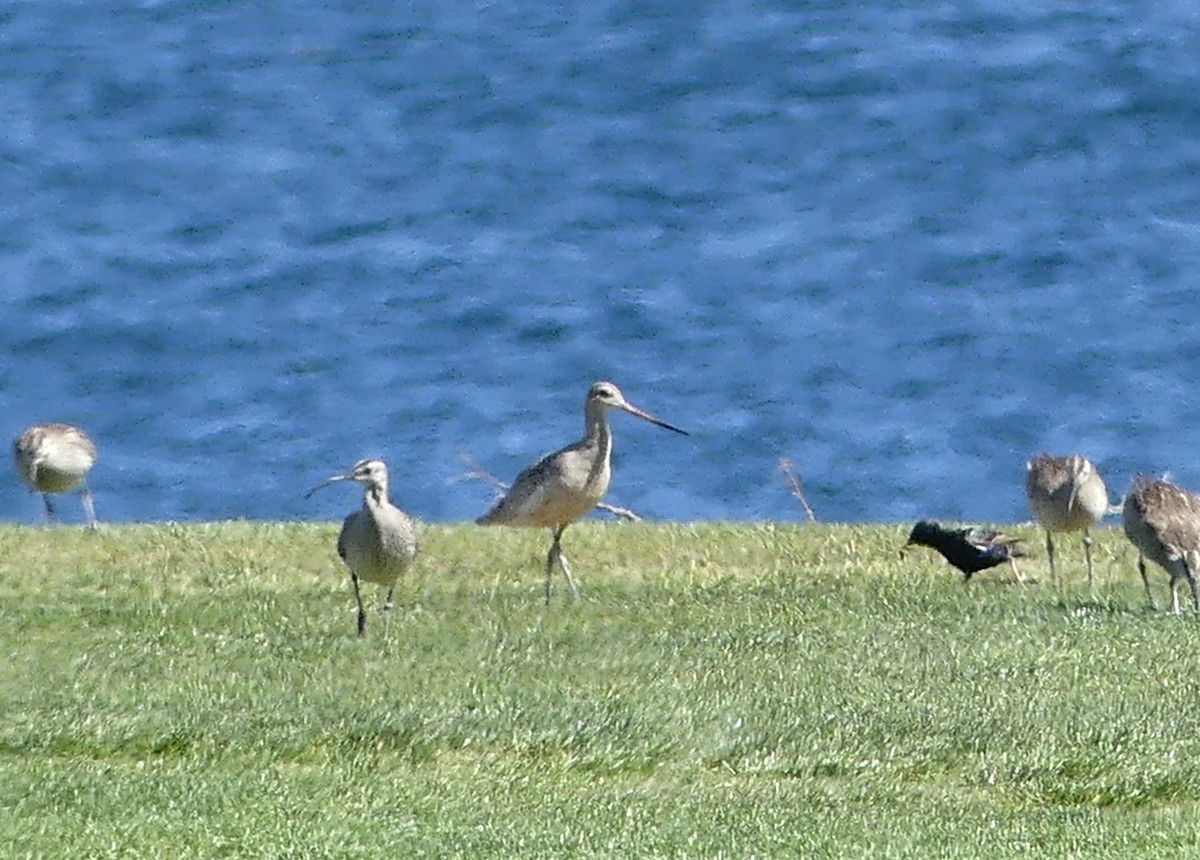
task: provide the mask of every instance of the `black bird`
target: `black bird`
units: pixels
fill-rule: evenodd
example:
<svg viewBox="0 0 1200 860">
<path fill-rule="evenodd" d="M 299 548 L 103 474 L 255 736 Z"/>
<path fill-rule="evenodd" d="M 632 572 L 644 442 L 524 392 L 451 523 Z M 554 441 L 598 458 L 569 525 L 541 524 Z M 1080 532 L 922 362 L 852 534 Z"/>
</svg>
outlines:
<svg viewBox="0 0 1200 860">
<path fill-rule="evenodd" d="M 932 520 L 922 520 L 914 525 L 907 542 L 901 550 L 902 555 L 909 546 L 918 545 L 935 549 L 953 566 L 963 573 L 965 583 L 975 573 L 1007 562 L 1011 565 L 1018 582 L 1024 582 L 1024 577 L 1017 568 L 1014 559 L 1027 556 L 1026 552 L 1016 545 L 1020 540 L 994 530 L 971 526 L 961 527 L 947 526 Z"/>
</svg>

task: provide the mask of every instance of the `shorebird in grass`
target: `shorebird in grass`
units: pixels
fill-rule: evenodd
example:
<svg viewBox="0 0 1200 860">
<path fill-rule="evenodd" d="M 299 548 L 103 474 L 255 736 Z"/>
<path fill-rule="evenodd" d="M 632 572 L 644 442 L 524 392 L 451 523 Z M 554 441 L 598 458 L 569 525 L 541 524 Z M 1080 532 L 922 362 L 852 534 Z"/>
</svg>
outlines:
<svg viewBox="0 0 1200 860">
<path fill-rule="evenodd" d="M 408 515 L 388 500 L 388 469 L 382 460 L 367 459 L 357 462 L 348 473 L 331 477 L 309 490 L 306 499 L 321 488 L 332 483 L 351 480 L 363 487 L 364 495 L 362 508 L 346 516 L 337 540 L 337 552 L 350 571 L 358 612 L 358 636 L 366 634 L 366 615 L 359 587 L 359 580 L 388 586 L 387 596 L 383 608 L 389 623 L 397 579 L 408 569 L 418 553 L 418 542 L 415 525 Z"/>
<path fill-rule="evenodd" d="M 1200 566 L 1200 496 L 1166 481 L 1139 475 L 1126 497 L 1123 508 L 1123 525 L 1126 536 L 1138 551 L 1138 567 L 1152 610 L 1158 608 L 1150 588 L 1145 562 L 1147 558 L 1167 570 L 1172 597 L 1173 613 L 1179 614 L 1180 608 L 1177 585 L 1180 580 L 1186 581 L 1191 591 L 1193 610 L 1200 614 L 1200 598 L 1196 580 Z"/>
<path fill-rule="evenodd" d="M 971 526 L 960 527 L 948 526 L 932 520 L 922 520 L 914 525 L 907 542 L 901 549 L 902 556 L 908 547 L 916 545 L 929 547 L 936 550 L 953 566 L 964 574 L 964 582 L 969 581 L 973 574 L 1005 563 L 1009 563 L 1018 582 L 1026 581 L 1016 565 L 1015 559 L 1027 555 L 1017 544 L 1020 540 L 994 530 Z"/>
<path fill-rule="evenodd" d="M 17 470 L 24 482 L 34 491 L 41 492 L 48 520 L 55 521 L 56 511 L 50 494 L 65 493 L 82 486 L 82 501 L 89 528 L 98 528 L 92 496 L 86 482 L 86 475 L 96 462 L 97 447 L 84 431 L 77 427 L 60 423 L 46 423 L 30 427 L 14 441 L 14 458 Z"/>
<path fill-rule="evenodd" d="M 565 528 L 592 510 L 603 498 L 610 483 L 612 438 L 607 416 L 609 409 L 617 409 L 679 434 L 688 435 L 686 431 L 665 422 L 628 403 L 615 384 L 601 381 L 592 384 L 585 402 L 585 436 L 579 441 L 546 456 L 521 472 L 505 494 L 477 523 L 484 525 L 505 525 L 553 529 L 553 540 L 546 558 L 546 602 L 550 603 L 553 587 L 553 566 L 558 564 L 575 599 L 580 597 L 568 560 L 560 544 Z"/>
<path fill-rule="evenodd" d="M 1087 567 L 1089 588 L 1093 583 L 1092 539 L 1089 529 L 1108 511 L 1108 499 L 1106 487 L 1098 471 L 1090 461 L 1079 455 L 1056 457 L 1045 454 L 1039 454 L 1027 463 L 1026 490 L 1031 510 L 1035 519 L 1046 530 L 1046 544 L 1051 580 L 1056 581 L 1055 557 L 1052 533 L 1082 531 Z"/>
</svg>

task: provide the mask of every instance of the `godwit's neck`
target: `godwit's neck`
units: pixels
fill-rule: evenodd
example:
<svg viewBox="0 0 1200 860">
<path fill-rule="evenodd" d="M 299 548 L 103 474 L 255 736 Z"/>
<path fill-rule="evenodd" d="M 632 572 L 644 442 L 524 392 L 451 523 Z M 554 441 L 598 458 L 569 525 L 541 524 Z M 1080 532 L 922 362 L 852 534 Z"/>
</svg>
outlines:
<svg viewBox="0 0 1200 860">
<path fill-rule="evenodd" d="M 589 401 L 585 409 L 586 441 L 600 450 L 602 461 L 607 461 L 611 450 L 611 432 L 607 417 L 607 409 L 602 405 L 593 401 Z"/>
</svg>

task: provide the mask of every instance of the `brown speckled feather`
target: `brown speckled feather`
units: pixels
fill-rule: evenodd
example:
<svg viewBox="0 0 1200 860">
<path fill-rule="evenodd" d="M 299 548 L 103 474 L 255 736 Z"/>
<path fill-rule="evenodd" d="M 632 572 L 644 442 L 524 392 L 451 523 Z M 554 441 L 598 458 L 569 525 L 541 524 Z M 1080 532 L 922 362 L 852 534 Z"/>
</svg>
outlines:
<svg viewBox="0 0 1200 860">
<path fill-rule="evenodd" d="M 1108 507 L 1107 490 L 1099 473 L 1091 462 L 1079 455 L 1061 457 L 1039 454 L 1027 464 L 1026 489 L 1031 509 L 1036 520 L 1049 531 L 1079 531 L 1089 528 L 1104 515 Z"/>
<path fill-rule="evenodd" d="M 1178 612 L 1178 597 L 1175 587 L 1180 579 L 1187 581 L 1192 592 L 1194 609 L 1200 613 L 1200 601 L 1195 578 L 1200 566 L 1200 496 L 1166 481 L 1139 475 L 1126 497 L 1123 512 L 1124 533 L 1139 552 L 1139 567 L 1151 605 L 1155 606 L 1144 564 L 1145 557 L 1166 570 L 1170 578 L 1174 609 Z"/>
<path fill-rule="evenodd" d="M 54 519 L 56 513 L 49 495 L 68 492 L 83 487 L 82 500 L 89 526 L 96 527 L 96 520 L 93 502 L 86 480 L 87 474 L 97 461 L 97 450 L 95 444 L 81 428 L 62 423 L 45 423 L 30 427 L 14 441 L 13 449 L 14 461 L 18 474 L 32 490 L 42 493 L 48 518 Z"/>
<path fill-rule="evenodd" d="M 1108 510 L 1107 490 L 1097 469 L 1089 460 L 1079 455 L 1056 457 L 1043 453 L 1036 456 L 1027 463 L 1026 488 L 1029 505 L 1035 519 L 1046 531 L 1047 556 L 1052 580 L 1056 579 L 1055 549 L 1052 533 L 1082 531 L 1085 551 L 1089 586 L 1094 582 L 1090 529 Z"/>
</svg>

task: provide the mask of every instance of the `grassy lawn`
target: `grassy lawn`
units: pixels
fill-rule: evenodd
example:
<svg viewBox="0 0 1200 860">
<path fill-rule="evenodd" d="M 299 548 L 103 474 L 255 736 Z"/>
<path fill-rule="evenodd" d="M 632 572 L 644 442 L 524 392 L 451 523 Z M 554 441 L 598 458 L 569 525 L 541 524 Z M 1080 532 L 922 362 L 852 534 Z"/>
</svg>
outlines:
<svg viewBox="0 0 1200 860">
<path fill-rule="evenodd" d="M 552 607 L 542 605 L 540 564 L 549 539 L 543 532 L 453 526 L 429 527 L 416 571 L 400 588 L 388 635 L 369 585 L 369 638 L 354 637 L 353 600 L 333 548 L 335 525 L 226 523 L 188 526 L 118 526 L 93 534 L 73 528 L 0 528 L 0 855 L 5 858 L 378 857 L 1200 857 L 1200 620 L 1149 612 L 1131 550 L 1114 528 L 1097 534 L 1097 586 L 1089 595 L 1078 540 L 1059 540 L 1062 584 L 1050 585 L 1043 557 L 1024 563 L 1035 584 L 1018 587 L 1004 567 L 969 582 L 925 550 L 898 558 L 906 526 L 582 524 L 564 540 L 586 600 L 574 605 L 560 586 Z M 1040 532 L 1018 528 L 1042 557 Z M 1165 573 L 1154 569 L 1160 604 L 1166 602 Z"/>
</svg>

